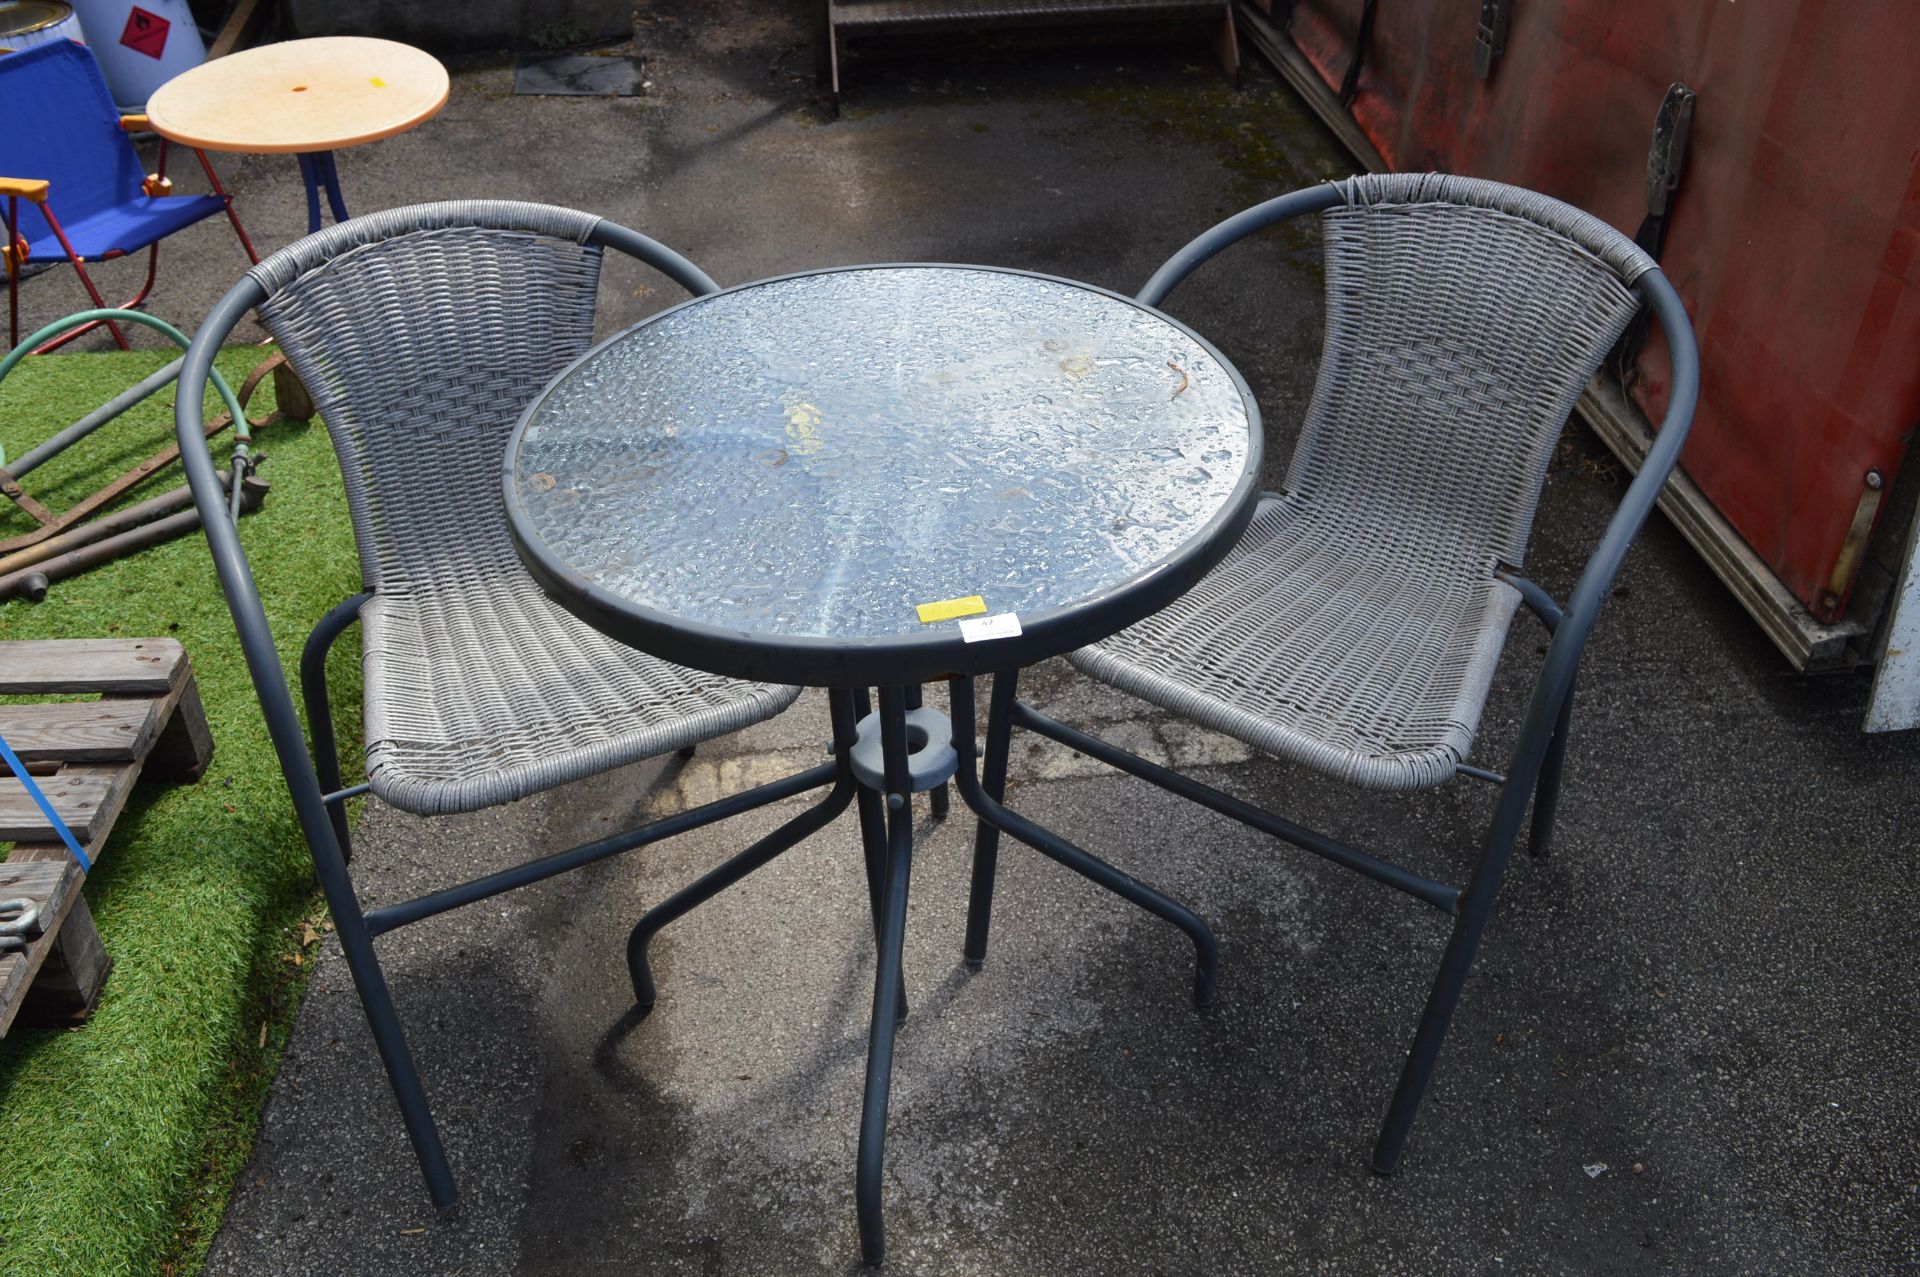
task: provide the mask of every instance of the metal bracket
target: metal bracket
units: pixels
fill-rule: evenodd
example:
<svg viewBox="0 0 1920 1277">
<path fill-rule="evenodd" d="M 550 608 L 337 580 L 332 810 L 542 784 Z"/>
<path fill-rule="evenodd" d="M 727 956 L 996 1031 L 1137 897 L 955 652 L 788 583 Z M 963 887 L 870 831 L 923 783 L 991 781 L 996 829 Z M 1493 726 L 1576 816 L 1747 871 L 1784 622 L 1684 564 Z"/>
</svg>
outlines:
<svg viewBox="0 0 1920 1277">
<path fill-rule="evenodd" d="M 1360 73 L 1365 65 L 1371 41 L 1377 8 L 1377 0 L 1364 0 L 1354 43 L 1354 49 L 1337 94 L 1341 107 L 1350 107 L 1358 93 Z"/>
<path fill-rule="evenodd" d="M 1656 116 L 1652 141 L 1648 157 L 1646 187 L 1647 215 L 1651 218 L 1664 218 L 1683 174 L 1690 131 L 1697 95 L 1684 83 L 1676 82 L 1669 87 Z"/>
<path fill-rule="evenodd" d="M 0 899 L 0 953 L 14 948 L 25 949 L 28 939 L 39 935 L 43 929 L 39 921 L 39 908 L 35 901 L 28 898 Z"/>
<path fill-rule="evenodd" d="M 1832 568 L 1828 582 L 1817 599 L 1816 617 L 1831 622 L 1840 612 L 1843 600 L 1850 589 L 1861 564 L 1868 538 L 1884 496 L 1885 486 L 1884 478 L 1878 469 L 1869 469 L 1863 477 L 1863 490 L 1850 526 Z"/>
<path fill-rule="evenodd" d="M 1663 252 L 1672 201 L 1683 175 L 1693 113 L 1697 95 L 1684 82 L 1675 82 L 1669 87 L 1656 114 L 1647 163 L 1645 196 L 1647 210 L 1633 238 L 1636 245 L 1658 262 Z M 1643 310 L 1635 315 L 1608 357 L 1623 385 L 1631 387 L 1638 378 L 1637 360 L 1647 329 L 1647 313 Z"/>
<path fill-rule="evenodd" d="M 1494 61 L 1504 54 L 1510 19 L 1511 0 L 1482 0 L 1477 31 L 1475 55 L 1475 72 L 1478 79 L 1485 80 L 1490 78 Z"/>
</svg>

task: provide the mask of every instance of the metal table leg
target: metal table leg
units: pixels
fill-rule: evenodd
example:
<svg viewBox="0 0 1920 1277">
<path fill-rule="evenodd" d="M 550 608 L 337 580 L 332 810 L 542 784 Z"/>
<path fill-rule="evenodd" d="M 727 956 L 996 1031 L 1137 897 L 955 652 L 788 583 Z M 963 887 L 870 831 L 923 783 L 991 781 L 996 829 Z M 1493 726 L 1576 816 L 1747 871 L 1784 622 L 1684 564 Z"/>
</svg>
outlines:
<svg viewBox="0 0 1920 1277">
<path fill-rule="evenodd" d="M 858 798 L 875 922 L 878 957 L 864 1100 L 856 1166 L 856 1195 L 863 1257 L 870 1264 L 880 1263 L 885 1251 L 881 1185 L 894 1038 L 906 1013 L 902 953 L 913 837 L 912 779 L 906 718 L 906 689 L 881 689 L 879 720 L 885 794 L 855 777 L 850 752 L 856 736 L 856 707 L 865 710 L 867 694 L 834 689 L 829 693 L 839 777 L 832 791 L 814 806 L 649 910 L 635 925 L 628 940 L 628 961 L 637 1001 L 643 1007 L 653 1006 L 657 992 L 646 950 L 654 934 L 835 820 Z"/>
<path fill-rule="evenodd" d="M 851 803 L 858 785 L 848 760 L 854 734 L 850 696 L 834 691 L 830 700 L 838 774 L 834 787 L 820 802 L 641 915 L 630 933 L 627 952 L 629 971 L 639 1006 L 650 1009 L 657 997 L 647 951 L 651 939 L 658 931 L 768 863 L 835 820 Z"/>
<path fill-rule="evenodd" d="M 1217 987 L 1218 945 L 1208 925 L 1190 909 L 1141 883 L 1061 837 L 1002 806 L 998 794 L 985 788 L 975 771 L 975 714 L 972 678 L 958 678 L 952 684 L 953 743 L 960 756 L 956 779 L 961 797 L 984 824 L 976 845 L 975 876 L 969 911 L 968 944 L 965 955 L 971 967 L 984 958 L 997 840 L 985 832 L 987 826 L 1008 834 L 1068 868 L 1181 929 L 1193 943 L 1196 958 L 1194 1004 L 1202 1009 L 1213 1004 Z M 1013 674 L 996 673 L 988 732 L 988 782 L 1003 787 L 1013 694 Z M 1004 696 L 1000 683 L 1007 680 Z"/>
<path fill-rule="evenodd" d="M 888 842 L 877 968 L 856 1172 L 856 1201 L 863 1259 L 869 1266 L 883 1262 L 885 1248 L 882 1196 L 882 1173 L 894 1042 L 901 1003 L 902 955 L 913 838 L 913 807 L 906 720 L 906 690 L 898 687 L 879 689 L 879 711 L 886 786 Z"/>
<path fill-rule="evenodd" d="M 298 153 L 298 159 L 306 192 L 309 217 L 308 234 L 317 233 L 321 228 L 320 193 L 325 190 L 328 205 L 335 223 L 343 222 L 351 218 L 345 207 L 333 151 Z"/>
</svg>

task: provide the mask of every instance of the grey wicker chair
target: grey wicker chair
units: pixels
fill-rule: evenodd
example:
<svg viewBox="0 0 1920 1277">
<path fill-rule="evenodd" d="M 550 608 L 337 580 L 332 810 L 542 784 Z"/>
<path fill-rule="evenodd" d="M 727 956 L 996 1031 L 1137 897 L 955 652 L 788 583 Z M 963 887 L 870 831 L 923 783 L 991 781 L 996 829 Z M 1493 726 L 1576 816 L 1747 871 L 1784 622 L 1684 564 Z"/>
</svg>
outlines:
<svg viewBox="0 0 1920 1277">
<path fill-rule="evenodd" d="M 1178 775 L 1042 715 L 996 683 L 984 770 L 991 784 L 1004 778 L 1010 723 L 1033 730 L 1422 899 L 1454 917 L 1451 939 L 1372 1158 L 1382 1174 L 1395 1168 L 1532 797 L 1532 850 L 1545 853 L 1554 819 L 1580 650 L 1619 565 L 1680 455 L 1697 395 L 1697 355 L 1685 311 L 1663 273 L 1633 242 L 1587 214 L 1526 190 L 1462 177 L 1414 174 L 1370 176 L 1283 196 L 1221 223 L 1171 258 L 1138 296 L 1156 305 L 1199 264 L 1249 233 L 1296 215 L 1321 214 L 1326 278 L 1326 334 L 1318 380 L 1282 492 L 1264 496 L 1240 545 L 1195 588 L 1157 615 L 1069 656 L 1079 670 L 1262 750 L 1362 787 L 1406 792 L 1469 776 L 1503 786 L 1477 867 L 1465 889 L 1426 878 Z M 1674 359 L 1668 411 L 1655 443 L 1563 610 L 1519 570 L 1552 452 L 1575 401 L 1644 300 L 1659 317 Z M 1505 776 L 1467 761 L 1511 620 L 1525 602 L 1554 637 Z M 998 838 L 983 824 L 978 836 L 966 956 L 975 965 L 984 957 Z"/>
<path fill-rule="evenodd" d="M 795 700 L 798 688 L 744 683 L 671 665 L 607 639 L 551 603 L 520 566 L 506 526 L 501 474 L 507 435 L 528 401 L 590 342 L 603 249 L 610 247 L 647 263 L 697 295 L 716 290 L 708 276 L 661 244 L 588 214 L 533 204 L 457 201 L 362 216 L 299 241 L 258 264 L 213 310 L 198 333 L 181 376 L 177 415 L 184 459 L 254 682 L 359 993 L 435 1204 L 450 1207 L 456 1187 L 370 941 L 385 931 L 833 781 L 832 766 L 372 913 L 362 913 L 348 877 L 344 800 L 366 791 L 421 816 L 474 810 L 656 755 L 681 750 L 768 718 Z M 300 665 L 313 749 L 309 754 L 257 593 L 223 504 L 199 423 L 209 363 L 237 322 L 254 307 L 311 393 L 339 458 L 366 588 L 333 610 L 310 635 Z M 323 673 L 327 648 L 356 619 L 362 624 L 367 784 L 342 786 Z"/>
</svg>

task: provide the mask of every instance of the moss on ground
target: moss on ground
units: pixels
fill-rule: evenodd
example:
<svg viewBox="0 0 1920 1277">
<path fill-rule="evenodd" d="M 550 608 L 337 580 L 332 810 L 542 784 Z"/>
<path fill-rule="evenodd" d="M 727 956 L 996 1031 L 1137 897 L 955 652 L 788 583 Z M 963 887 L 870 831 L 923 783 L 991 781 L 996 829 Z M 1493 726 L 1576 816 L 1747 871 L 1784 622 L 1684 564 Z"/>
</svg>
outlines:
<svg viewBox="0 0 1920 1277">
<path fill-rule="evenodd" d="M 0 1044 L 0 1273 L 8 1277 L 115 1277 L 196 1272 L 247 1154 L 320 926 L 311 870 L 204 543 L 197 533 L 54 584 L 45 603 L 0 602 L 0 638 L 172 635 L 191 657 L 217 748 L 207 774 L 194 786 L 138 785 L 84 891 L 115 967 L 91 1023 L 75 1031 L 17 1030 Z M 242 521 L 242 535 L 290 672 L 306 630 L 324 610 L 357 588 L 358 571 L 335 463 L 322 427 L 278 424 L 255 438 L 272 491 L 262 508 Z M 165 351 L 30 358 L 0 386 L 0 440 L 15 455 L 168 360 Z M 171 392 L 167 390 L 29 477 L 28 489 L 56 511 L 171 440 Z M 351 643 L 330 664 L 337 725 L 344 741 L 358 740 L 360 676 Z M 236 384 L 266 351 L 237 347 L 222 354 L 221 370 Z M 132 495 L 136 500 L 183 482 L 176 465 Z M 0 521 L 0 540 L 31 525 L 10 509 Z M 255 418 L 272 405 L 269 381 L 252 404 Z"/>
</svg>

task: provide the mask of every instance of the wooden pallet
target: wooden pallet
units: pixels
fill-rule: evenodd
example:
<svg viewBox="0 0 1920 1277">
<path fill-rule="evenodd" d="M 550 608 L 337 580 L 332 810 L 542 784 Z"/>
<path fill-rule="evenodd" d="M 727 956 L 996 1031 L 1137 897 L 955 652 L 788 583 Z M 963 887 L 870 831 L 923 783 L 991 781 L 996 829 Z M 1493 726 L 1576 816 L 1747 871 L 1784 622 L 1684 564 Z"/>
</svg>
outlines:
<svg viewBox="0 0 1920 1277">
<path fill-rule="evenodd" d="M 0 704 L 0 729 L 63 820 L 96 863 L 136 781 L 193 781 L 205 771 L 213 745 L 187 654 L 173 639 L 0 641 L 0 695 L 98 694 L 98 701 Z M 0 898 L 46 892 L 42 933 L 23 951 L 0 952 L 0 1038 L 14 1023 L 73 1024 L 86 1020 L 111 966 L 79 889 L 79 866 L 20 781 L 0 764 L 0 840 L 17 844 L 0 869 Z M 7 890 L 7 872 L 14 872 L 22 890 Z M 33 866 L 65 866 L 58 874 Z"/>
</svg>

